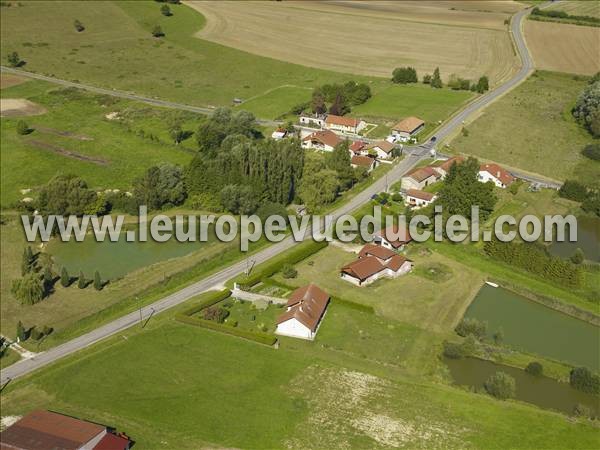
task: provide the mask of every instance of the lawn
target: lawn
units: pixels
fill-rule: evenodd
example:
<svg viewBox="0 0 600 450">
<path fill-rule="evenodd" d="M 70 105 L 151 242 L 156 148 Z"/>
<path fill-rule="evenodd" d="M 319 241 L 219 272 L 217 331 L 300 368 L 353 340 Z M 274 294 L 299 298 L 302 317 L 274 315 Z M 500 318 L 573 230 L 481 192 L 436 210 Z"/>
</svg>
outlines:
<svg viewBox="0 0 600 450">
<path fill-rule="evenodd" d="M 600 178 L 600 163 L 588 159 L 580 154 L 584 146 L 592 142 L 591 136 L 573 120 L 570 112 L 579 94 L 587 84 L 585 80 L 576 79 L 571 75 L 547 72 L 537 72 L 515 89 L 490 105 L 478 119 L 467 125 L 468 136 L 460 135 L 451 142 L 451 147 L 455 152 L 471 155 L 542 175 L 557 180 L 572 178 L 585 182 L 594 182 Z"/>
<path fill-rule="evenodd" d="M 2 98 L 25 98 L 46 108 L 46 114 L 28 117 L 3 117 L 1 121 L 1 205 L 5 208 L 24 196 L 19 191 L 40 186 L 57 174 L 76 174 L 81 177 L 93 188 L 130 190 L 133 179 L 139 176 L 150 166 L 162 163 L 186 165 L 193 155 L 195 144 L 191 141 L 179 146 L 173 145 L 167 133 L 168 121 L 174 111 L 146 107 L 135 103 L 69 89 L 65 89 L 40 81 L 30 81 L 1 91 Z M 23 118 L 34 132 L 24 136 L 16 133 L 16 125 Z M 114 112 L 123 112 L 123 118 L 119 120 L 109 120 L 104 116 Z M 185 129 L 191 128 L 195 120 L 187 115 L 184 122 Z M 150 133 L 155 133 L 156 139 L 150 139 Z M 193 115 L 197 124 L 199 116 Z"/>
<path fill-rule="evenodd" d="M 231 298 L 218 303 L 214 306 L 226 308 L 230 313 L 225 320 L 225 324 L 233 326 L 234 322 L 238 328 L 256 332 L 274 333 L 276 328 L 276 318 L 285 311 L 284 305 L 266 304 L 268 303 L 260 301 L 256 302 L 252 302 Z M 202 312 L 200 312 L 197 317 L 202 318 Z"/>
<path fill-rule="evenodd" d="M 446 119 L 464 104 L 473 98 L 474 94 L 467 91 L 454 91 L 446 88 L 442 89 L 433 89 L 429 85 L 417 84 L 392 85 L 378 92 L 364 104 L 353 108 L 352 115 L 359 117 L 389 122 L 389 125 L 393 125 L 402 119 L 409 116 L 416 116 L 426 121 L 426 129 L 419 134 L 425 136 L 437 126 L 438 122 Z"/>
<path fill-rule="evenodd" d="M 312 89 L 307 87 L 289 86 L 282 86 L 267 92 L 267 93 L 248 99 L 238 106 L 238 108 L 249 111 L 261 118 L 270 119 L 276 119 L 287 114 L 292 106 L 309 101 L 311 97 Z"/>
<path fill-rule="evenodd" d="M 278 350 L 215 332 L 174 322 L 169 314 L 158 317 L 144 329 L 132 329 L 24 379 L 12 383 L 2 393 L 3 415 L 21 415 L 35 408 L 50 409 L 117 427 L 131 435 L 140 449 L 161 447 L 183 449 L 203 447 L 252 448 L 348 448 L 433 447 L 456 448 L 562 448 L 566 443 L 571 448 L 593 448 L 597 440 L 597 429 L 585 422 L 566 420 L 563 416 L 515 402 L 502 402 L 431 381 L 429 376 L 414 377 L 403 375 L 403 369 L 376 359 L 402 359 L 406 348 L 413 346 L 413 330 L 334 303 L 315 343 L 285 339 Z M 380 345 L 388 339 L 390 345 Z"/>
</svg>

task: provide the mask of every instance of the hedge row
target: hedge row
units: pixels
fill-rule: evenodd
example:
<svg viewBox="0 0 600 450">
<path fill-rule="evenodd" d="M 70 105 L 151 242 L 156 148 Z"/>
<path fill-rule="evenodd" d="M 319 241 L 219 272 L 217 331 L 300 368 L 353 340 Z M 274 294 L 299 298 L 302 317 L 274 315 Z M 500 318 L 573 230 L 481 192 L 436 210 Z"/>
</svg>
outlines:
<svg viewBox="0 0 600 450">
<path fill-rule="evenodd" d="M 203 297 L 202 301 L 182 311 L 179 315 L 187 316 L 191 316 L 197 313 L 203 309 L 213 305 L 227 298 L 231 295 L 231 291 L 229 289 L 225 289 L 221 291 L 208 292 L 201 297 Z"/>
<path fill-rule="evenodd" d="M 237 282 L 245 288 L 249 288 L 255 285 L 264 279 L 269 277 L 280 271 L 285 264 L 289 264 L 293 265 L 307 258 L 328 245 L 327 241 L 318 242 L 311 240 L 299 244 L 282 254 L 277 256 L 255 268 L 249 276 L 241 275 L 231 280 Z"/>
<path fill-rule="evenodd" d="M 375 312 L 373 307 L 371 306 L 335 297 L 332 297 L 331 301 L 336 304 L 340 304 L 353 309 L 363 312 L 372 314 Z"/>
<path fill-rule="evenodd" d="M 266 333 L 249 331 L 212 321 L 201 319 L 180 314 L 175 317 L 180 322 L 205 328 L 243 338 L 263 344 L 271 346 L 274 345 L 277 339 L 274 335 Z"/>
</svg>

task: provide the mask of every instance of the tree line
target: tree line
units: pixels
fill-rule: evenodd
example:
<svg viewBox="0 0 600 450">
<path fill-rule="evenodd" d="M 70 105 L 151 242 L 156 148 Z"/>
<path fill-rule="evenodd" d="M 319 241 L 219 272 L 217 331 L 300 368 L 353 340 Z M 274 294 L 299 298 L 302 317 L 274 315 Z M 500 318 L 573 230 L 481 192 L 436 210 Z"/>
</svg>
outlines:
<svg viewBox="0 0 600 450">
<path fill-rule="evenodd" d="M 320 86 L 314 88 L 309 102 L 300 103 L 292 108 L 290 112 L 297 115 L 306 111 L 310 111 L 315 114 L 323 114 L 328 113 L 342 116 L 351 112 L 352 107 L 365 103 L 372 95 L 370 87 L 364 83 L 358 83 L 352 80 L 342 84 L 327 84 Z"/>
<path fill-rule="evenodd" d="M 481 76 L 476 83 L 460 77 L 455 74 L 451 74 L 448 81 L 448 87 L 453 90 L 469 90 L 474 92 L 483 93 L 489 90 L 489 80 L 487 76 Z M 418 76 L 415 67 L 398 67 L 392 71 L 392 82 L 398 84 L 418 83 Z M 442 88 L 444 85 L 441 78 L 439 67 L 434 70 L 433 74 L 425 74 L 422 79 L 423 84 L 428 84 L 433 88 Z"/>
</svg>

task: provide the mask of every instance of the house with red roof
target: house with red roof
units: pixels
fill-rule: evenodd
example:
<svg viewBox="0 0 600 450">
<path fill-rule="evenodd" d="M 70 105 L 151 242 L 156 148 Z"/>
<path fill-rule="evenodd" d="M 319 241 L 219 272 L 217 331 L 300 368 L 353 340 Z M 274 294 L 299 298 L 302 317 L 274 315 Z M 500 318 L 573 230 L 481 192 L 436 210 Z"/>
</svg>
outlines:
<svg viewBox="0 0 600 450">
<path fill-rule="evenodd" d="M 413 116 L 405 118 L 392 127 L 391 132 L 393 136 L 399 137 L 401 141 L 408 141 L 412 137 L 422 131 L 425 127 L 425 122 L 421 119 Z"/>
<path fill-rule="evenodd" d="M 411 208 L 418 209 L 427 206 L 434 202 L 437 198 L 435 194 L 428 192 L 416 189 L 410 189 L 406 191 L 405 200 L 405 205 L 413 207 Z"/>
<path fill-rule="evenodd" d="M 368 153 L 367 149 L 368 145 L 366 142 L 359 140 L 355 140 L 357 141 L 353 141 L 349 147 L 349 149 L 351 156 L 357 155 L 361 155 L 366 156 Z"/>
<path fill-rule="evenodd" d="M 391 159 L 393 156 L 393 151 L 395 147 L 394 144 L 384 140 L 380 140 L 372 144 L 368 147 L 368 151 L 370 155 L 377 157 L 379 159 Z"/>
<path fill-rule="evenodd" d="M 329 114 L 325 120 L 325 128 L 334 131 L 345 133 L 357 134 L 366 127 L 366 122 L 361 119 L 354 118 Z"/>
<path fill-rule="evenodd" d="M 464 158 L 460 156 L 455 156 L 445 160 L 439 160 L 434 162 L 430 166 L 440 174 L 442 179 L 445 179 L 452 165 L 462 163 L 464 160 Z"/>
<path fill-rule="evenodd" d="M 291 295 L 287 303 L 287 310 L 279 316 L 276 322 L 277 323 L 276 334 L 310 340 L 314 339 L 324 316 L 331 297 L 316 285 L 312 284 L 296 289 Z"/>
<path fill-rule="evenodd" d="M 394 278 L 412 271 L 413 263 L 403 256 L 398 254 L 392 250 L 375 244 L 367 244 L 361 249 L 357 260 L 342 267 L 340 274 L 341 278 L 358 286 L 364 286 L 372 283 L 382 277 Z"/>
<path fill-rule="evenodd" d="M 376 159 L 369 156 L 355 155 L 351 157 L 351 165 L 353 168 L 362 167 L 366 168 L 367 172 L 371 172 L 378 165 L 378 161 Z"/>
<path fill-rule="evenodd" d="M 494 183 L 494 185 L 500 188 L 506 188 L 515 181 L 515 178 L 507 171 L 497 164 L 493 163 L 486 164 L 481 164 L 478 175 L 478 180 L 483 183 L 490 182 Z"/>
<path fill-rule="evenodd" d="M 423 167 L 414 169 L 404 176 L 401 180 L 401 186 L 403 190 L 414 189 L 423 190 L 427 186 L 432 184 L 440 180 L 442 176 L 438 171 L 428 165 L 427 167 Z"/>
<path fill-rule="evenodd" d="M 383 229 L 374 234 L 373 243 L 391 250 L 402 251 L 405 247 L 412 239 L 408 227 L 404 228 L 400 228 L 397 224 Z"/>
<path fill-rule="evenodd" d="M 338 135 L 333 132 L 329 130 L 320 130 L 314 132 L 302 139 L 301 146 L 306 149 L 312 149 L 331 152 L 337 145 L 343 142 L 343 141 Z"/>
</svg>

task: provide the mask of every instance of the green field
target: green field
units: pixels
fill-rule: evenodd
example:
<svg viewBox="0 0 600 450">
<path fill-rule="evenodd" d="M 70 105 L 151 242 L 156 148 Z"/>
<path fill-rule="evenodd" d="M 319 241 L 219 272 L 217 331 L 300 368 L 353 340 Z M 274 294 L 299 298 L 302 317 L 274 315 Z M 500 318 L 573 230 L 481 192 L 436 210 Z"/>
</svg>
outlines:
<svg viewBox="0 0 600 450">
<path fill-rule="evenodd" d="M 412 355 L 420 352 L 415 336 L 426 334 L 414 328 L 333 303 L 314 343 L 283 338 L 279 350 L 200 328 L 174 322 L 170 314 L 158 316 L 144 329 L 132 329 L 23 380 L 14 382 L 2 392 L 3 415 L 22 414 L 36 408 L 46 408 L 117 427 L 131 435 L 140 449 L 157 448 L 189 449 L 203 447 L 252 448 L 388 448 L 392 447 L 495 448 L 563 448 L 567 442 L 570 448 L 593 448 L 597 442 L 598 429 L 584 421 L 566 420 L 564 416 L 515 402 L 500 402 L 483 395 L 473 394 L 436 381 L 429 375 L 415 377 L 406 374 L 414 369 Z M 430 355 L 437 374 L 442 363 Z"/>
<path fill-rule="evenodd" d="M 585 182 L 596 182 L 600 177 L 600 163 L 588 159 L 580 154 L 584 146 L 592 142 L 591 136 L 573 120 L 570 112 L 579 94 L 586 85 L 586 81 L 577 79 L 571 75 L 547 72 L 537 72 L 518 87 L 488 107 L 478 119 L 466 126 L 469 136 L 460 135 L 451 142 L 451 147 L 455 152 L 472 155 L 543 175 L 558 180 L 573 178 Z"/>
<path fill-rule="evenodd" d="M 352 115 L 359 116 L 363 118 L 390 121 L 391 126 L 403 118 L 410 116 L 417 116 L 426 122 L 425 134 L 436 126 L 438 121 L 444 121 L 456 110 L 475 95 L 469 91 L 455 91 L 448 89 L 433 89 L 429 85 L 417 84 L 408 85 L 392 85 L 378 92 L 364 104 L 353 108 Z"/>
<path fill-rule="evenodd" d="M 17 51 L 26 64 L 23 69 L 104 87 L 120 89 L 194 105 L 230 105 L 234 97 L 246 99 L 264 94 L 271 89 L 286 85 L 312 87 L 328 82 L 344 82 L 350 79 L 364 81 L 369 78 L 309 68 L 254 55 L 199 39 L 193 36 L 204 26 L 204 16 L 184 5 L 170 5 L 174 16 L 166 17 L 160 14 L 160 5 L 153 1 L 117 2 L 24 2 L 22 7 L 3 8 L 1 55 L 4 62 L 8 52 Z M 284 112 L 297 103 L 297 95 L 286 95 L 277 102 L 285 103 Z M 154 25 L 161 25 L 165 38 L 157 39 L 152 37 L 150 32 Z M 76 18 L 87 28 L 81 33 L 77 33 L 72 25 Z"/>
<path fill-rule="evenodd" d="M 263 94 L 244 101 L 238 108 L 249 111 L 261 118 L 270 119 L 276 119 L 290 111 L 290 107 L 310 100 L 311 96 L 311 89 L 307 87 L 287 86 L 282 86 Z"/>
<path fill-rule="evenodd" d="M 148 107 L 132 102 L 117 100 L 111 97 L 88 94 L 82 91 L 68 90 L 40 81 L 30 81 L 1 91 L 2 98 L 25 98 L 46 108 L 46 114 L 27 117 L 3 117 L 1 121 L 1 205 L 5 208 L 18 200 L 31 194 L 21 195 L 20 190 L 34 188 L 43 184 L 58 173 L 81 176 L 92 188 L 129 190 L 134 179 L 139 176 L 150 166 L 165 162 L 186 166 L 193 154 L 187 143 L 176 147 L 168 137 L 166 119 L 174 115 L 174 111 Z M 23 137 L 16 132 L 16 125 L 23 118 L 34 132 Z M 122 120 L 108 120 L 105 115 L 121 111 L 124 116 Z M 150 140 L 148 136 L 142 137 L 140 131 L 145 129 L 144 135 L 153 132 L 160 141 Z M 185 126 L 192 127 L 193 119 L 188 121 Z M 68 136 L 58 134 L 66 132 L 74 135 Z M 88 161 L 82 158 L 95 158 Z"/>
<path fill-rule="evenodd" d="M 596 0 L 588 0 L 584 1 L 580 0 L 569 0 L 565 1 L 562 1 L 546 9 L 550 10 L 554 10 L 563 11 L 570 15 L 583 16 L 589 16 L 593 17 L 600 18 L 600 3 Z"/>
</svg>

